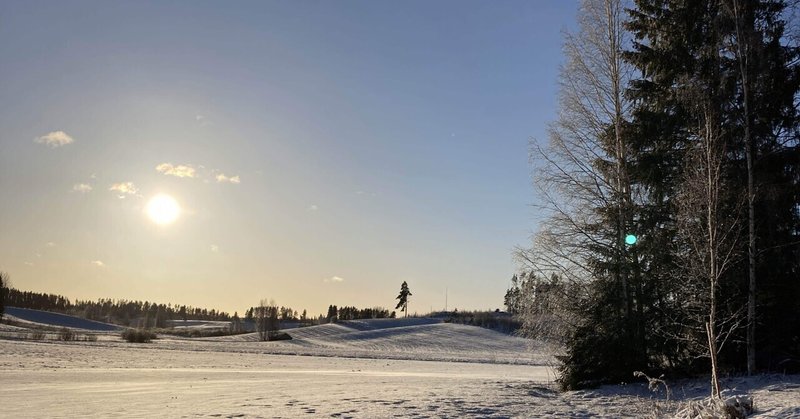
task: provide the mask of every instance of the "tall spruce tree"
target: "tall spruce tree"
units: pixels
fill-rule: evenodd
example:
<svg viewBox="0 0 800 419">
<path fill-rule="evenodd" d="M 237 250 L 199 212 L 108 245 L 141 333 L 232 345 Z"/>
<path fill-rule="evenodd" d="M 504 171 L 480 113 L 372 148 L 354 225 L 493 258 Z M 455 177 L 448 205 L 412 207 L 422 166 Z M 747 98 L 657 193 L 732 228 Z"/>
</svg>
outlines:
<svg viewBox="0 0 800 419">
<path fill-rule="evenodd" d="M 405 317 L 409 316 L 408 315 L 408 299 L 412 294 L 410 290 L 406 281 L 401 284 L 401 288 L 399 294 L 395 299 L 399 300 L 396 309 L 400 309 L 405 311 Z"/>
<path fill-rule="evenodd" d="M 746 268 L 740 275 L 741 290 L 748 295 L 748 311 L 746 332 L 741 339 L 746 341 L 746 363 L 748 372 L 752 374 L 759 366 L 770 368 L 777 356 L 785 357 L 788 352 L 799 356 L 800 319 L 798 315 L 800 286 L 796 280 L 800 263 L 798 256 L 799 226 L 798 218 L 800 155 L 798 151 L 798 120 L 796 101 L 800 90 L 797 61 L 799 57 L 797 45 L 790 45 L 785 20 L 787 5 L 783 0 L 721 0 L 722 10 L 725 16 L 727 39 L 726 51 L 731 58 L 732 71 L 735 75 L 735 104 L 729 121 L 737 133 L 731 137 L 730 157 L 734 164 L 731 176 L 738 184 L 743 196 L 747 197 L 747 208 L 740 216 L 748 218 L 747 228 L 741 232 L 748 238 L 742 250 L 748 255 Z M 763 356 L 756 357 L 757 348 L 763 348 Z M 762 329 L 757 325 L 771 325 Z"/>
<path fill-rule="evenodd" d="M 688 292 L 697 278 L 682 266 L 663 259 L 653 267 L 663 272 L 647 281 L 662 285 L 660 295 L 668 296 L 660 305 L 672 320 L 653 328 L 665 342 L 685 349 L 687 354 L 697 352 L 681 342 L 703 341 L 705 334 L 715 336 L 720 348 L 720 361 L 730 368 L 754 370 L 754 329 L 759 320 L 797 319 L 797 276 L 797 237 L 797 119 L 794 104 L 797 93 L 796 49 L 784 45 L 783 1 L 758 1 L 710 0 L 689 2 L 638 0 L 629 25 L 637 39 L 628 57 L 642 75 L 631 83 L 630 95 L 638 103 L 633 115 L 634 177 L 644 185 L 656 215 L 644 228 L 664 235 L 660 253 L 669 258 L 692 256 L 685 235 L 676 234 L 672 226 L 697 219 L 699 214 L 679 213 L 675 198 L 691 171 L 679 162 L 705 138 L 694 133 L 707 113 L 697 110 L 698 97 L 703 99 L 705 111 L 710 111 L 721 146 L 721 183 L 729 192 L 720 194 L 719 208 L 730 215 L 713 228 L 720 228 L 723 221 L 748 220 L 739 224 L 740 239 L 731 252 L 746 256 L 719 273 L 719 293 L 706 304 Z M 763 343 L 769 347 L 797 335 L 797 321 L 780 321 L 764 332 Z M 703 318 L 693 307 L 712 303 L 718 298 L 718 319 L 731 319 L 730 325 L 721 321 L 703 331 Z M 736 341 L 749 341 L 745 360 L 743 345 L 733 344 L 721 349 L 726 334 L 741 334 Z M 670 290 L 667 269 L 674 269 L 680 288 Z M 772 275 L 764 275 L 757 293 L 754 274 L 763 269 Z M 737 319 L 748 325 L 747 333 L 734 327 Z M 758 301 L 764 315 L 754 317 Z M 784 290 L 779 297 L 772 287 Z M 687 358 L 678 365 L 692 365 Z M 746 306 L 750 319 L 742 316 Z"/>
</svg>

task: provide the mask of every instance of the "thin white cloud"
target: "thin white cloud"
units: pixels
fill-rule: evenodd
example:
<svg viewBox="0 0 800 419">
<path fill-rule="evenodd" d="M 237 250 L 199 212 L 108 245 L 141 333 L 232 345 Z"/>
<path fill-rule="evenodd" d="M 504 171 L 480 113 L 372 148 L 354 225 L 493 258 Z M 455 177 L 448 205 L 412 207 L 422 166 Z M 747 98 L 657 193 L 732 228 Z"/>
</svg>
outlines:
<svg viewBox="0 0 800 419">
<path fill-rule="evenodd" d="M 46 245 L 48 247 L 55 247 L 56 245 L 56 243 L 55 243 L 51 241 L 52 242 L 47 242 Z"/>
<path fill-rule="evenodd" d="M 91 191 L 92 191 L 93 187 L 91 185 L 84 183 L 76 183 L 78 184 L 74 184 L 72 189 L 74 192 L 87 193 Z"/>
<path fill-rule="evenodd" d="M 32 267 L 36 265 L 32 262 L 26 261 L 25 260 L 24 265 Z"/>
<path fill-rule="evenodd" d="M 211 244 L 210 246 L 210 250 L 215 253 L 219 251 L 219 246 L 217 245 Z"/>
<path fill-rule="evenodd" d="M 129 195 L 136 195 L 139 189 L 131 182 L 123 182 L 121 183 L 117 183 L 113 184 L 109 189 L 110 191 L 117 192 L 120 199 L 122 199 Z"/>
<path fill-rule="evenodd" d="M 240 178 L 238 175 L 229 177 L 227 176 L 223 173 L 218 173 L 215 177 L 218 183 L 226 183 L 239 184 L 240 182 Z"/>
<path fill-rule="evenodd" d="M 211 123 L 208 117 L 203 115 L 199 114 L 195 116 L 195 119 L 199 126 L 205 126 L 210 124 Z"/>
<path fill-rule="evenodd" d="M 93 260 L 95 261 L 91 261 L 91 265 L 92 264 L 98 267 L 102 267 L 101 268 L 106 266 L 102 261 L 98 260 Z"/>
<path fill-rule="evenodd" d="M 34 142 L 41 144 L 45 144 L 50 147 L 54 148 L 74 143 L 74 139 L 63 131 L 54 131 L 39 137 L 34 138 Z"/>
<path fill-rule="evenodd" d="M 309 211 L 316 211 L 320 208 L 317 205 L 313 204 L 306 209 Z"/>
<path fill-rule="evenodd" d="M 192 178 L 196 177 L 196 170 L 192 167 L 188 165 L 175 165 L 175 166 L 170 163 L 162 163 L 155 167 L 157 171 L 164 174 L 181 178 Z"/>
<path fill-rule="evenodd" d="M 323 282 L 328 283 L 340 283 L 344 281 L 344 278 L 338 276 L 334 276 L 332 277 L 323 279 Z"/>
</svg>

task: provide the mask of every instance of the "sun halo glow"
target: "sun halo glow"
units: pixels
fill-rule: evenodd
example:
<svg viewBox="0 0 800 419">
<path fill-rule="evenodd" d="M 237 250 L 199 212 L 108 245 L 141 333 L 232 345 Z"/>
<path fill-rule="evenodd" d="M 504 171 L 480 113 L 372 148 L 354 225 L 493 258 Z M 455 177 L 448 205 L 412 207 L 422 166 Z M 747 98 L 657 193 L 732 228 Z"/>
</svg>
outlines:
<svg viewBox="0 0 800 419">
<path fill-rule="evenodd" d="M 173 223 L 178 217 L 180 215 L 181 209 L 176 200 L 170 196 L 165 194 L 160 194 L 151 198 L 148 202 L 145 209 L 147 216 L 155 223 L 159 225 L 167 225 Z"/>
</svg>

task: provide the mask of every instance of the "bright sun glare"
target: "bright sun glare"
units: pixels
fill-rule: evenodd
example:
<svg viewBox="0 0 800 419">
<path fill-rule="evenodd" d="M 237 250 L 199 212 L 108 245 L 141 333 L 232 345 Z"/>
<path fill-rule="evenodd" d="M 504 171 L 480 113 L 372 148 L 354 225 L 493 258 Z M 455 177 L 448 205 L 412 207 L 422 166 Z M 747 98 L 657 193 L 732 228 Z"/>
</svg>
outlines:
<svg viewBox="0 0 800 419">
<path fill-rule="evenodd" d="M 180 214 L 181 210 L 179 205 L 175 199 L 168 195 L 164 194 L 159 194 L 150 199 L 146 206 L 146 212 L 149 218 L 154 222 L 160 225 L 166 225 L 175 221 Z"/>
</svg>

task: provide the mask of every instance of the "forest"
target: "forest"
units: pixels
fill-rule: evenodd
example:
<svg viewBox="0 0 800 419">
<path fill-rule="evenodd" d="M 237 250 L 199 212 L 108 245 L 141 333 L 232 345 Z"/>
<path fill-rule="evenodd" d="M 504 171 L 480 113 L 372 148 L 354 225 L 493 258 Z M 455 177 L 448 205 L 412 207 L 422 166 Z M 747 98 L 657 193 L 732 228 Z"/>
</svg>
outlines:
<svg viewBox="0 0 800 419">
<path fill-rule="evenodd" d="M 515 252 L 523 267 L 506 295 L 506 306 L 522 315 L 528 336 L 557 340 L 566 348 L 560 359 L 560 385 L 564 390 L 631 381 L 634 372 L 675 377 L 711 372 L 713 394 L 719 395 L 718 377 L 723 373 L 800 372 L 800 165 L 798 99 L 800 86 L 797 5 L 779 0 L 638 0 L 632 3 L 615 0 L 583 0 L 576 29 L 565 34 L 560 82 L 559 117 L 550 125 L 547 144 L 530 141 L 538 208 L 546 218 L 528 245 Z"/>
<path fill-rule="evenodd" d="M 73 315 L 91 320 L 106 322 L 127 326 L 137 326 L 165 328 L 168 320 L 191 320 L 222 321 L 254 323 L 255 313 L 259 307 L 251 307 L 246 310 L 242 319 L 237 312 L 232 315 L 223 311 L 176 304 L 107 299 L 70 301 L 67 297 L 60 295 L 18 290 L 14 288 L 0 287 L 4 293 L 0 302 L 7 306 L 56 312 Z M 322 324 L 332 321 L 383 318 L 394 318 L 396 313 L 383 307 L 359 308 L 352 306 L 329 306 L 327 315 L 309 316 L 305 309 L 301 312 L 285 306 L 278 306 L 273 302 L 264 302 L 266 306 L 274 307 L 276 320 L 298 322 L 302 325 Z"/>
<path fill-rule="evenodd" d="M 14 307 L 50 311 L 73 315 L 91 320 L 108 322 L 126 326 L 138 324 L 139 319 L 149 319 L 144 323 L 153 327 L 166 327 L 166 320 L 197 320 L 220 321 L 232 321 L 234 317 L 225 312 L 216 310 L 176 304 L 163 304 L 138 301 L 106 299 L 100 299 L 96 301 L 80 300 L 73 302 L 61 295 L 18 290 L 14 288 L 5 288 L 5 305 Z"/>
</svg>

